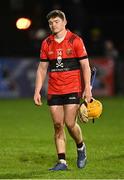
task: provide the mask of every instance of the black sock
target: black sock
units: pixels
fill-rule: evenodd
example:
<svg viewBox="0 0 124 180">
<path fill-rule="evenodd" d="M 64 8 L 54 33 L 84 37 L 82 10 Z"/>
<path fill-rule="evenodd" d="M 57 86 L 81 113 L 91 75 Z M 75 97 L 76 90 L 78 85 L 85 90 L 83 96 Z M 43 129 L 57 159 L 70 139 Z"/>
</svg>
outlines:
<svg viewBox="0 0 124 180">
<path fill-rule="evenodd" d="M 82 142 L 78 144 L 77 143 L 77 148 L 81 148 L 83 146 L 83 142 Z"/>
<path fill-rule="evenodd" d="M 65 160 L 65 153 L 59 153 L 58 156 L 59 161 L 60 159 L 63 160 L 61 159 Z"/>
</svg>

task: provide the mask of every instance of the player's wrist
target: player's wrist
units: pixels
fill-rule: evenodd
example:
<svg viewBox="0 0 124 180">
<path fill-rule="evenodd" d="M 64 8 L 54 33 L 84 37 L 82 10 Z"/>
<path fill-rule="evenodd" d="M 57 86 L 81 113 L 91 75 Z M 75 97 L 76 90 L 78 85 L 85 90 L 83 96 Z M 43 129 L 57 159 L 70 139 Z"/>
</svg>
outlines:
<svg viewBox="0 0 124 180">
<path fill-rule="evenodd" d="M 86 87 L 85 85 L 85 90 L 90 90 L 91 89 L 91 85 L 87 85 Z"/>
<path fill-rule="evenodd" d="M 40 94 L 40 91 L 39 90 L 35 90 L 34 94 Z"/>
</svg>

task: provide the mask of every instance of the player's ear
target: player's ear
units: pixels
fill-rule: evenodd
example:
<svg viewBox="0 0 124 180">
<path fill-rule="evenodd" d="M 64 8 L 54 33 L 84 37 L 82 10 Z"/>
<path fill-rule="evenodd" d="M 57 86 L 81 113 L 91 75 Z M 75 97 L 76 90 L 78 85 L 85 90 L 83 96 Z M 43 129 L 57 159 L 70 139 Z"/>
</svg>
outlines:
<svg viewBox="0 0 124 180">
<path fill-rule="evenodd" d="M 64 22 L 65 20 L 65 27 L 67 24 L 67 20 L 65 18 Z"/>
</svg>

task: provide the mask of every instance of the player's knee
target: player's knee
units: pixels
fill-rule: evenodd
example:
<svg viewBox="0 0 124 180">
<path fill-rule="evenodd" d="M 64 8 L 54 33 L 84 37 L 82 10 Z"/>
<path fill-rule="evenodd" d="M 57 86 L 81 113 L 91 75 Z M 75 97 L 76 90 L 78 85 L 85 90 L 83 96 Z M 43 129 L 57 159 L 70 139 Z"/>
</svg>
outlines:
<svg viewBox="0 0 124 180">
<path fill-rule="evenodd" d="M 59 139 L 64 137 L 63 130 L 64 127 L 63 124 L 59 123 L 55 123 L 54 125 L 55 133 L 55 140 L 56 138 Z"/>
<path fill-rule="evenodd" d="M 54 128 L 56 132 L 63 130 L 63 124 L 61 123 L 54 123 Z"/>
<path fill-rule="evenodd" d="M 75 126 L 75 122 L 68 122 L 70 123 L 66 123 L 67 128 L 70 130 L 72 130 Z"/>
</svg>

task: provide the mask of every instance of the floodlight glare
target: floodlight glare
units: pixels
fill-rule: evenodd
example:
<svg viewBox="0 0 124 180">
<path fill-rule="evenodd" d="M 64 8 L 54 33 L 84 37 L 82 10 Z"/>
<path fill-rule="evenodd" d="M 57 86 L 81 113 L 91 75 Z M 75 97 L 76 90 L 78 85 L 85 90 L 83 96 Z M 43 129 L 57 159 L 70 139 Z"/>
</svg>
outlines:
<svg viewBox="0 0 124 180">
<path fill-rule="evenodd" d="M 21 29 L 24 30 L 29 28 L 31 24 L 31 20 L 27 18 L 23 18 L 25 17 L 17 19 L 16 24 L 17 29 Z"/>
</svg>

